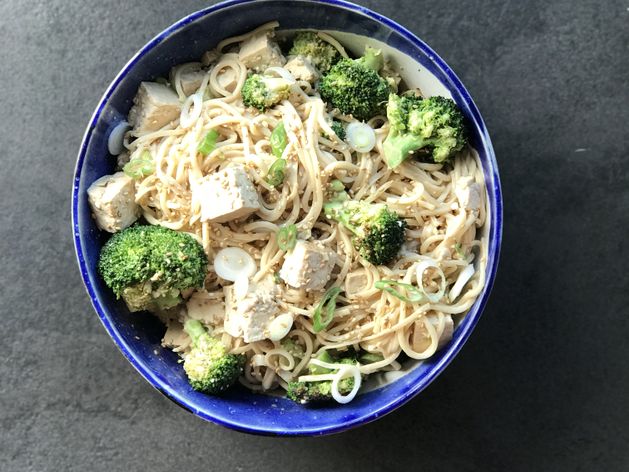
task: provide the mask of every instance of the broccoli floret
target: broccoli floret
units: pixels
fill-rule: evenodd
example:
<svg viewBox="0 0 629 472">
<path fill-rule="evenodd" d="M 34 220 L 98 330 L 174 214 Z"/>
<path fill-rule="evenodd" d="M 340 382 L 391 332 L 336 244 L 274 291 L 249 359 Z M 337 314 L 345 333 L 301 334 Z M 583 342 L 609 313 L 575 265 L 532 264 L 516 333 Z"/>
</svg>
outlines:
<svg viewBox="0 0 629 472">
<path fill-rule="evenodd" d="M 207 257 L 201 245 L 191 235 L 159 226 L 149 226 L 135 225 L 113 235 L 102 248 L 98 264 L 98 269 L 106 285 L 113 290 L 116 297 L 124 299 L 131 311 L 149 310 L 153 311 L 171 308 L 181 302 L 181 291 L 191 288 L 202 286 L 207 272 Z"/>
<path fill-rule="evenodd" d="M 306 58 L 321 72 L 326 72 L 337 62 L 341 59 L 340 54 L 337 49 L 322 39 L 315 32 L 301 32 L 296 35 L 293 41 L 292 47 L 289 51 L 289 56 L 302 56 Z"/>
<path fill-rule="evenodd" d="M 183 367 L 188 377 L 190 385 L 196 390 L 211 394 L 218 394 L 231 387 L 242 373 L 245 360 L 244 355 L 229 354 L 220 340 L 212 338 L 198 320 L 187 320 L 184 325 L 184 329 L 192 340 L 192 349 L 185 357 Z"/>
<path fill-rule="evenodd" d="M 369 262 L 375 265 L 387 264 L 396 257 L 405 239 L 406 222 L 396 213 L 392 211 L 384 204 L 375 204 L 359 201 L 350 200 L 344 192 L 340 192 L 330 201 L 323 206 L 327 218 L 333 219 L 339 222 L 353 233 L 353 242 L 360 255 Z"/>
<path fill-rule="evenodd" d="M 284 349 L 293 356 L 297 364 L 302 359 L 304 355 L 304 350 L 302 346 L 294 341 L 292 338 L 284 338 L 280 343 Z"/>
<path fill-rule="evenodd" d="M 333 107 L 337 108 L 344 114 L 350 114 L 358 120 L 367 120 L 376 115 L 383 112 L 388 96 L 391 91 L 390 86 L 386 79 L 377 74 L 383 63 L 381 51 L 367 47 L 363 57 L 355 60 L 343 59 L 333 66 L 327 74 L 323 76 L 319 86 L 320 96 Z"/>
<path fill-rule="evenodd" d="M 422 156 L 432 163 L 445 163 L 466 145 L 467 139 L 463 116 L 453 100 L 438 96 L 423 99 L 415 96 L 398 96 L 391 93 L 387 107 L 387 116 L 389 120 L 390 128 L 389 133 L 383 144 L 385 159 L 389 168 L 395 168 L 416 151 L 423 151 Z"/>
<path fill-rule="evenodd" d="M 247 106 L 256 108 L 261 111 L 263 111 L 272 106 L 289 97 L 290 91 L 290 84 L 286 79 L 275 77 L 269 77 L 258 74 L 252 74 L 246 79 L 242 89 L 242 93 L 243 103 Z"/>
<path fill-rule="evenodd" d="M 341 121 L 335 120 L 334 119 L 331 125 L 332 130 L 334 131 L 339 140 L 344 141 L 346 136 L 346 131 Z"/>
<path fill-rule="evenodd" d="M 295 402 L 302 403 L 326 401 L 333 399 L 331 392 L 332 381 L 327 381 L 305 382 L 294 381 L 289 383 L 287 389 L 287 397 Z M 325 351 L 316 358 L 325 362 L 332 363 L 348 364 L 352 365 L 357 363 L 355 356 L 349 356 L 336 360 L 330 355 L 328 351 Z M 339 393 L 346 396 L 354 387 L 354 377 L 348 377 L 339 381 L 338 387 Z M 311 375 L 330 373 L 330 370 L 318 366 L 312 365 L 308 367 Z"/>
</svg>

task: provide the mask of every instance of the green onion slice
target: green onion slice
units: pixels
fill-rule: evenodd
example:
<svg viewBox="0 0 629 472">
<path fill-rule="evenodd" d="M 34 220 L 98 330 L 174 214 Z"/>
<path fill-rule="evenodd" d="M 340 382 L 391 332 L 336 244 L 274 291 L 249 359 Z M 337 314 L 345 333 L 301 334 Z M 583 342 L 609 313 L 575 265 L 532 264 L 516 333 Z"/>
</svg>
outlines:
<svg viewBox="0 0 629 472">
<path fill-rule="evenodd" d="M 416 287 L 410 284 L 408 284 L 391 280 L 380 280 L 375 283 L 375 288 L 382 290 L 407 303 L 415 303 L 421 301 L 424 297 L 423 293 Z M 397 290 L 393 287 L 398 287 L 403 288 L 406 295 Z"/>
<path fill-rule="evenodd" d="M 207 133 L 198 146 L 198 152 L 205 156 L 209 154 L 215 149 L 217 140 L 219 135 L 218 131 L 212 129 Z"/>
<path fill-rule="evenodd" d="M 286 161 L 284 159 L 278 158 L 271 166 L 266 177 L 266 180 L 269 185 L 276 187 L 282 184 L 284 180 L 285 174 Z"/>
<path fill-rule="evenodd" d="M 289 225 L 281 228 L 278 234 L 277 239 L 278 245 L 281 250 L 286 251 L 293 249 L 295 247 L 297 239 L 297 227 L 294 223 Z"/>
<path fill-rule="evenodd" d="M 278 158 L 282 157 L 284 151 L 287 145 L 288 140 L 283 121 L 279 123 L 273 131 L 270 137 L 270 141 L 272 153 L 274 155 Z"/>
<path fill-rule="evenodd" d="M 466 260 L 466 256 L 463 250 L 462 249 L 462 244 L 459 242 L 457 242 L 454 247 L 455 250 L 460 259 Z"/>
<path fill-rule="evenodd" d="M 332 287 L 325 292 L 322 299 L 315 309 L 313 319 L 313 327 L 315 332 L 319 332 L 326 328 L 332 321 L 336 307 L 336 299 L 342 290 L 338 287 Z"/>
<path fill-rule="evenodd" d="M 128 176 L 135 179 L 153 174 L 155 171 L 155 165 L 150 153 L 148 150 L 142 152 L 141 157 L 130 160 L 123 168 L 123 172 Z"/>
</svg>

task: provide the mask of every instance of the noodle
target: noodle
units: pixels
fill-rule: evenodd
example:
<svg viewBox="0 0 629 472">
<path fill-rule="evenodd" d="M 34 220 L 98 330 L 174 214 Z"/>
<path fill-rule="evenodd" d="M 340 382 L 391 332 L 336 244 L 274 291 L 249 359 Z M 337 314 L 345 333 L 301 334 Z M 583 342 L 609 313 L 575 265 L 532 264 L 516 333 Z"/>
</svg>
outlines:
<svg viewBox="0 0 629 472">
<path fill-rule="evenodd" d="M 156 173 L 136 180 L 136 199 L 147 222 L 190 233 L 201 242 L 211 262 L 220 249 L 231 245 L 245 249 L 256 261 L 257 271 L 251 279 L 256 282 L 279 270 L 285 253 L 279 247 L 275 237 L 281 225 L 296 224 L 301 238 L 314 238 L 338 256 L 328 287 L 339 286 L 346 292 L 340 296 L 333 321 L 325 330 L 314 333 L 312 314 L 322 295 L 278 285 L 280 305 L 295 318 L 289 337 L 304 349 L 303 359 L 293 356 L 282 343 L 266 340 L 247 343 L 226 333 L 221 323 L 211 327 L 233 353 L 246 353 L 247 363 L 241 383 L 251 389 L 264 391 L 286 386 L 290 380 L 332 380 L 336 388 L 340 379 L 402 368 L 396 359 L 401 352 L 414 359 L 427 359 L 436 352 L 449 315 L 462 315 L 469 309 L 484 286 L 487 257 L 487 240 L 477 238 L 477 229 L 485 225 L 487 211 L 484 197 L 478 211 L 460 209 L 455 191 L 458 179 L 469 178 L 481 186 L 481 195 L 486 195 L 483 174 L 477 153 L 469 147 L 457 155 L 450 169 L 436 164 L 405 162 L 394 172 L 386 166 L 381 149 L 389 128 L 385 117 L 374 117 L 369 124 L 375 129 L 376 145 L 371 152 L 354 154 L 346 143 L 327 137 L 334 135 L 329 123 L 332 117 L 310 84 L 296 81 L 291 98 L 261 114 L 245 107 L 239 95 L 247 74 L 247 68 L 229 47 L 260 32 L 275 29 L 279 23 L 270 22 L 249 33 L 219 42 L 216 61 L 208 66 L 199 90 L 186 97 L 181 84 L 181 73 L 201 70 L 200 62 L 178 66 L 173 75 L 173 85 L 183 104 L 180 119 L 157 131 L 136 136 L 130 130 L 124 142 L 132 158 L 148 149 L 155 160 Z M 351 234 L 346 228 L 331 223 L 322 213 L 324 191 L 332 179 L 342 180 L 352 198 L 388 205 L 407 222 L 407 240 L 398 260 L 389 267 L 368 265 L 352 246 Z M 244 165 L 259 193 L 260 209 L 248 219 L 219 223 L 201 221 L 201 203 L 195 198 L 195 190 L 204 177 L 235 163 Z M 446 303 L 447 297 L 434 302 L 408 303 L 373 287 L 378 280 L 393 279 L 416 284 L 416 265 L 429 258 L 440 267 L 447 288 L 451 288 L 466 265 L 475 264 L 474 273 L 454 302 Z M 349 346 L 382 355 L 382 360 L 362 365 L 355 371 L 345 365 L 336 372 L 315 376 L 301 376 L 315 355 L 324 350 L 346 350 Z M 278 190 L 263 180 L 276 158 L 271 154 L 270 133 L 282 121 L 289 141 L 283 155 L 287 161 L 284 184 Z M 209 130 L 216 130 L 219 136 L 214 150 L 204 157 L 196 148 Z M 210 274 L 205 287 L 218 302 L 225 302 L 220 280 Z M 440 278 L 429 268 L 424 271 L 424 284 L 428 291 L 437 292 Z M 429 336 L 422 350 L 413 340 L 416 328 Z M 319 36 L 347 56 L 342 46 L 333 37 L 321 32 Z M 226 89 L 219 78 L 229 72 L 235 86 Z M 465 260 L 456 252 L 457 243 L 465 250 Z M 342 401 L 356 394 L 355 390 Z"/>
</svg>

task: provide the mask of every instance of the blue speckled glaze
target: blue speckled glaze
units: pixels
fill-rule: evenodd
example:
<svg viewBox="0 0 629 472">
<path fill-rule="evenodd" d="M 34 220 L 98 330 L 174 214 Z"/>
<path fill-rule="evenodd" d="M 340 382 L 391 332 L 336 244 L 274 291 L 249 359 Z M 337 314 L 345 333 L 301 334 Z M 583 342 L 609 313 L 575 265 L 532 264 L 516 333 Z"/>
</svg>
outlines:
<svg viewBox="0 0 629 472">
<path fill-rule="evenodd" d="M 75 247 L 82 276 L 93 305 L 107 331 L 129 361 L 155 388 L 184 408 L 207 420 L 245 432 L 274 435 L 320 435 L 338 432 L 372 421 L 409 401 L 438 376 L 459 351 L 473 330 L 487 301 L 496 274 L 502 231 L 502 199 L 497 165 L 489 136 L 479 112 L 467 91 L 451 69 L 428 46 L 407 30 L 389 19 L 367 9 L 344 1 L 332 0 L 315 1 L 307 0 L 232 0 L 192 14 L 173 25 L 154 38 L 129 61 L 107 89 L 88 126 L 79 153 L 75 173 L 72 203 L 72 212 Z M 196 59 L 222 39 L 248 31 L 265 22 L 278 19 L 285 29 L 308 28 L 344 31 L 370 37 L 383 42 L 416 59 L 449 89 L 471 124 L 472 142 L 480 154 L 489 195 L 491 223 L 486 287 L 456 331 L 450 345 L 404 377 L 386 386 L 359 396 L 351 404 L 310 407 L 298 405 L 286 399 L 254 394 L 238 387 L 222 398 L 195 393 L 189 386 L 176 355 L 159 345 L 164 328 L 154 317 L 129 314 L 122 302 L 116 300 L 97 275 L 96 267 L 99 251 L 106 238 L 95 226 L 87 202 L 86 190 L 94 180 L 113 171 L 115 159 L 107 153 L 107 137 L 112 128 L 126 116 L 140 81 L 165 75 L 173 65 Z"/>
</svg>

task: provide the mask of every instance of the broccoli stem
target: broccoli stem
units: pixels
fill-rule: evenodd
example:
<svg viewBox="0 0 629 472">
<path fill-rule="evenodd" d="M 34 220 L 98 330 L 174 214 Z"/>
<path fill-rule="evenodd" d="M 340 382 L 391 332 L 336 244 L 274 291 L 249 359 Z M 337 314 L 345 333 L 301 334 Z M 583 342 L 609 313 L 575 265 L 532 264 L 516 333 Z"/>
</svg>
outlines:
<svg viewBox="0 0 629 472">
<path fill-rule="evenodd" d="M 365 66 L 377 72 L 382 68 L 384 64 L 384 60 L 381 51 L 368 46 L 365 49 L 365 53 L 363 57 L 360 58 L 356 61 L 361 63 Z"/>
<path fill-rule="evenodd" d="M 384 140 L 383 147 L 385 157 L 388 167 L 392 169 L 398 166 L 407 159 L 412 152 L 421 148 L 425 145 L 425 141 L 420 137 L 410 134 L 403 134 L 405 135 L 391 136 Z"/>
<path fill-rule="evenodd" d="M 196 320 L 187 320 L 184 324 L 184 330 L 191 338 L 194 346 L 198 346 L 200 340 L 205 337 L 209 337 L 209 335 L 204 327 L 200 321 Z"/>
</svg>

